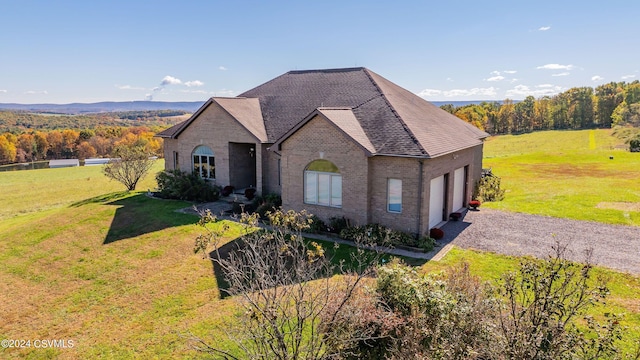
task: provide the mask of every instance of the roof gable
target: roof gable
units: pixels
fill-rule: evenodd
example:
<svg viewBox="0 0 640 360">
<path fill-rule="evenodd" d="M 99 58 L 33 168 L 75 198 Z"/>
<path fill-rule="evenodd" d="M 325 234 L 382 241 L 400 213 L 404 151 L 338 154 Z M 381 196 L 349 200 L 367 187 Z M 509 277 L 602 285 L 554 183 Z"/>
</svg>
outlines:
<svg viewBox="0 0 640 360">
<path fill-rule="evenodd" d="M 268 139 L 259 103 L 259 99 L 253 98 L 212 98 L 214 102 L 218 103 L 223 108 L 261 142 L 267 142 Z"/>
<path fill-rule="evenodd" d="M 208 108 L 211 104 L 216 103 L 261 142 L 267 142 L 268 140 L 258 99 L 243 98 L 239 97 L 233 98 L 222 98 L 212 97 L 193 114 L 190 118 L 185 121 L 175 125 L 157 134 L 156 136 L 166 138 L 177 138 L 180 134 L 184 130 Z"/>
<path fill-rule="evenodd" d="M 375 148 L 361 126 L 351 108 L 343 107 L 323 107 L 315 110 L 274 143 L 274 146 L 279 149 L 281 143 L 285 141 L 318 115 L 327 121 L 335 127 L 348 138 L 361 147 L 369 156 L 376 152 Z"/>
</svg>

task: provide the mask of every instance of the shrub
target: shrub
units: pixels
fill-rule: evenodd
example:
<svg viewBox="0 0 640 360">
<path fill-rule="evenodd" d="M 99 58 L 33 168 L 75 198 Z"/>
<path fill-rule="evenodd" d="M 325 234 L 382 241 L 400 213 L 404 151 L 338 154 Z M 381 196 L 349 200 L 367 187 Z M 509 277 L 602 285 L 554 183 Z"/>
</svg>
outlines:
<svg viewBox="0 0 640 360">
<path fill-rule="evenodd" d="M 340 237 L 347 240 L 356 241 L 366 240 L 367 243 L 372 243 L 383 246 L 394 245 L 404 245 L 414 247 L 420 247 L 428 251 L 433 248 L 428 240 L 417 239 L 411 234 L 387 228 L 378 224 L 368 224 L 370 225 L 348 227 L 340 231 Z"/>
<path fill-rule="evenodd" d="M 322 232 L 327 231 L 327 227 L 325 223 L 319 218 L 315 215 L 311 215 L 310 219 L 311 221 L 309 229 L 307 231 L 311 233 L 318 233 Z"/>
<path fill-rule="evenodd" d="M 262 197 L 257 196 L 254 200 L 254 203 L 256 207 L 256 211 L 261 218 L 265 218 L 268 212 L 276 210 L 281 207 L 282 201 L 280 195 L 274 193 L 270 193 Z"/>
<path fill-rule="evenodd" d="M 178 170 L 165 170 L 157 174 L 156 178 L 159 191 L 155 194 L 161 198 L 182 200 L 206 202 L 215 201 L 219 199 L 219 189 L 206 183 L 205 180 L 200 177 L 195 173 L 189 173 Z"/>
<path fill-rule="evenodd" d="M 436 243 L 435 239 L 429 236 L 421 236 L 417 241 L 417 247 L 421 248 L 426 251 L 431 251 L 435 248 L 436 244 Z"/>
<path fill-rule="evenodd" d="M 482 201 L 480 202 L 493 201 L 500 201 L 504 199 L 505 191 L 500 188 L 501 179 L 489 172 L 489 173 L 483 175 L 476 185 L 473 198 Z"/>
<path fill-rule="evenodd" d="M 640 152 L 640 136 L 636 137 L 636 138 L 629 141 L 629 148 L 630 152 Z"/>
<path fill-rule="evenodd" d="M 349 227 L 349 220 L 344 217 L 331 217 L 329 220 L 329 230 L 330 232 L 340 234 L 341 231 Z"/>
</svg>

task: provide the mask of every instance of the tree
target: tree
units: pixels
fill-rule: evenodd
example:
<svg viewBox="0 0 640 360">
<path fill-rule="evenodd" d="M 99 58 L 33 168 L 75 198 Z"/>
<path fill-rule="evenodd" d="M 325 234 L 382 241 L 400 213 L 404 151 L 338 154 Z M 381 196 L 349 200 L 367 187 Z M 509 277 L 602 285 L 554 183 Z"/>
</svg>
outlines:
<svg viewBox="0 0 640 360">
<path fill-rule="evenodd" d="M 17 154 L 17 150 L 15 145 L 6 138 L 8 137 L 4 134 L 0 136 L 0 164 L 9 163 L 14 162 Z"/>
<path fill-rule="evenodd" d="M 45 159 L 47 153 L 49 149 L 49 145 L 46 134 L 41 132 L 36 132 L 34 136 L 35 144 L 36 142 L 36 147 L 34 152 L 34 156 L 36 159 Z"/>
<path fill-rule="evenodd" d="M 154 160 L 149 158 L 148 154 L 142 147 L 135 147 L 121 146 L 114 151 L 116 158 L 111 159 L 102 169 L 104 174 L 109 178 L 117 181 L 126 186 L 129 191 L 135 190 L 137 184 L 149 171 L 154 164 Z"/>
<path fill-rule="evenodd" d="M 97 154 L 96 149 L 86 141 L 83 141 L 83 142 L 79 144 L 77 150 L 79 159 L 94 158 Z"/>
<path fill-rule="evenodd" d="M 364 280 L 373 273 L 373 266 L 379 259 L 379 254 L 372 251 L 364 251 L 361 246 L 364 242 L 357 241 L 358 249 L 352 253 L 348 270 L 343 262 L 334 264 L 323 247 L 302 237 L 302 232 L 309 229 L 312 219 L 308 213 L 276 210 L 268 214 L 270 230 L 256 230 L 258 215 L 242 214 L 241 222 L 246 225 L 244 235 L 233 244 L 223 244 L 221 240 L 226 228 L 220 226 L 218 219 L 209 212 L 203 213 L 199 223 L 206 231 L 196 239 L 194 251 L 205 253 L 213 246 L 208 258 L 214 262 L 217 272 L 222 273 L 227 286 L 221 290 L 237 299 L 243 311 L 230 331 L 243 353 L 242 358 L 259 359 L 318 359 L 332 357 L 334 349 L 326 344 L 339 340 L 331 337 L 337 333 L 322 330 L 331 329 L 333 323 L 351 309 L 349 305 L 355 294 L 362 290 Z M 193 338 L 198 350 L 231 359 L 237 358 L 224 350 L 208 344 L 203 339 Z M 360 334 L 363 339 L 368 339 L 366 334 Z M 342 275 L 337 278 L 332 277 L 337 273 Z"/>
<path fill-rule="evenodd" d="M 592 333 L 588 334 L 576 327 L 575 321 L 596 303 L 604 299 L 608 293 L 605 280 L 600 278 L 594 280 L 590 256 L 591 252 L 587 250 L 587 258 L 584 264 L 571 262 L 564 257 L 566 246 L 556 244 L 552 255 L 545 261 L 526 259 L 522 261 L 518 271 L 505 274 L 502 279 L 503 283 L 500 289 L 500 295 L 506 300 L 500 314 L 499 331 L 505 355 L 511 359 L 589 359 L 612 358 L 618 349 L 613 345 L 621 330 L 617 321 L 600 328 L 591 326 Z M 596 325 L 592 320 L 590 325 Z"/>
</svg>

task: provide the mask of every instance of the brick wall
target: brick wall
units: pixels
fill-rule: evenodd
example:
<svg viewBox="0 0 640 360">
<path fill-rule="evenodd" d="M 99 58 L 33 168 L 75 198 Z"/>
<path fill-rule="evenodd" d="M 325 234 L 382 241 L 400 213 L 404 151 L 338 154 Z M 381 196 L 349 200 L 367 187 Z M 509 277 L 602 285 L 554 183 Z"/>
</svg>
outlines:
<svg viewBox="0 0 640 360">
<path fill-rule="evenodd" d="M 355 224 L 378 223 L 404 232 L 424 234 L 428 232 L 430 188 L 431 179 L 448 174 L 445 207 L 446 215 L 457 209 L 452 209 L 454 181 L 454 171 L 461 167 L 468 167 L 467 177 L 465 186 L 464 205 L 471 199 L 474 184 L 480 176 L 482 165 L 482 145 L 448 154 L 434 159 L 422 159 L 422 176 L 420 176 L 420 159 L 405 157 L 375 156 L 367 157 L 362 149 L 331 124 L 320 116 L 316 116 L 282 144 L 282 189 L 283 207 L 298 210 L 306 209 L 326 221 L 333 216 L 343 216 L 349 219 Z M 342 175 L 343 197 L 343 204 L 341 209 L 304 203 L 304 169 L 311 161 L 322 158 L 332 162 L 339 168 Z M 388 179 L 402 179 L 402 213 L 387 212 L 388 187 Z"/>
<path fill-rule="evenodd" d="M 283 143 L 281 147 L 282 191 L 283 207 L 287 209 L 301 210 L 306 209 L 311 213 L 316 215 L 325 221 L 334 216 L 338 217 L 343 216 L 351 220 L 353 224 L 366 224 L 368 220 L 367 216 L 369 192 L 368 187 L 368 162 L 363 149 L 356 144 L 333 125 L 320 116 L 316 116 Z M 342 208 L 337 208 L 304 203 L 304 170 L 309 163 L 318 159 L 324 159 L 330 161 L 337 166 L 342 176 Z"/>
<path fill-rule="evenodd" d="M 175 139 L 165 139 L 165 163 L 167 169 L 173 168 L 173 152 L 177 151 L 179 155 L 179 164 L 181 171 L 193 171 L 192 151 L 199 145 L 205 145 L 212 149 L 215 155 L 216 177 L 215 184 L 220 186 L 235 185 L 230 183 L 229 158 L 229 142 L 242 143 L 251 143 L 256 145 L 258 150 L 262 148 L 257 139 L 214 101 Z M 262 174 L 262 151 L 256 151 L 256 174 Z M 257 176 L 256 187 L 260 194 L 262 191 L 262 176 Z"/>
<path fill-rule="evenodd" d="M 402 231 L 409 233 L 414 233 L 418 232 L 419 173 L 419 163 L 417 159 L 413 158 L 392 157 L 386 156 L 374 156 L 369 159 L 370 166 L 369 173 L 371 188 L 370 213 L 370 218 L 369 222 L 376 223 Z M 402 209 L 401 213 L 395 213 L 387 211 L 388 195 L 388 179 L 397 179 L 402 180 Z"/>
</svg>

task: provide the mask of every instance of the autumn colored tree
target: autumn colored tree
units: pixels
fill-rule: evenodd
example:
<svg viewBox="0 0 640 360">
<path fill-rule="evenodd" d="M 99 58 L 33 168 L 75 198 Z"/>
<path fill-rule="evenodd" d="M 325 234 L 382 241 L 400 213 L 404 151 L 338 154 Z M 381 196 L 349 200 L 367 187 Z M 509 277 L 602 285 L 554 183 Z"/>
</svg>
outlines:
<svg viewBox="0 0 640 360">
<path fill-rule="evenodd" d="M 78 145 L 77 151 L 79 159 L 83 159 L 96 157 L 97 155 L 96 149 L 86 141 L 84 141 Z"/>
<path fill-rule="evenodd" d="M 37 148 L 37 144 L 33 135 L 25 133 L 19 135 L 17 141 L 17 148 L 21 150 L 23 154 L 24 159 L 21 161 L 29 161 L 34 160 Z"/>
<path fill-rule="evenodd" d="M 63 153 L 64 147 L 64 142 L 62 134 L 60 131 L 55 130 L 47 133 L 46 137 L 49 147 L 47 157 L 54 159 L 61 158 Z"/>
<path fill-rule="evenodd" d="M 0 135 L 0 164 L 5 164 L 15 162 L 17 149 L 14 143 L 10 142 L 5 133 L 4 135 Z"/>
<path fill-rule="evenodd" d="M 34 135 L 34 140 L 36 144 L 36 146 L 34 152 L 34 158 L 35 160 L 40 159 L 45 159 L 47 153 L 49 149 L 49 145 L 46 134 L 42 132 L 36 132 Z"/>
</svg>

